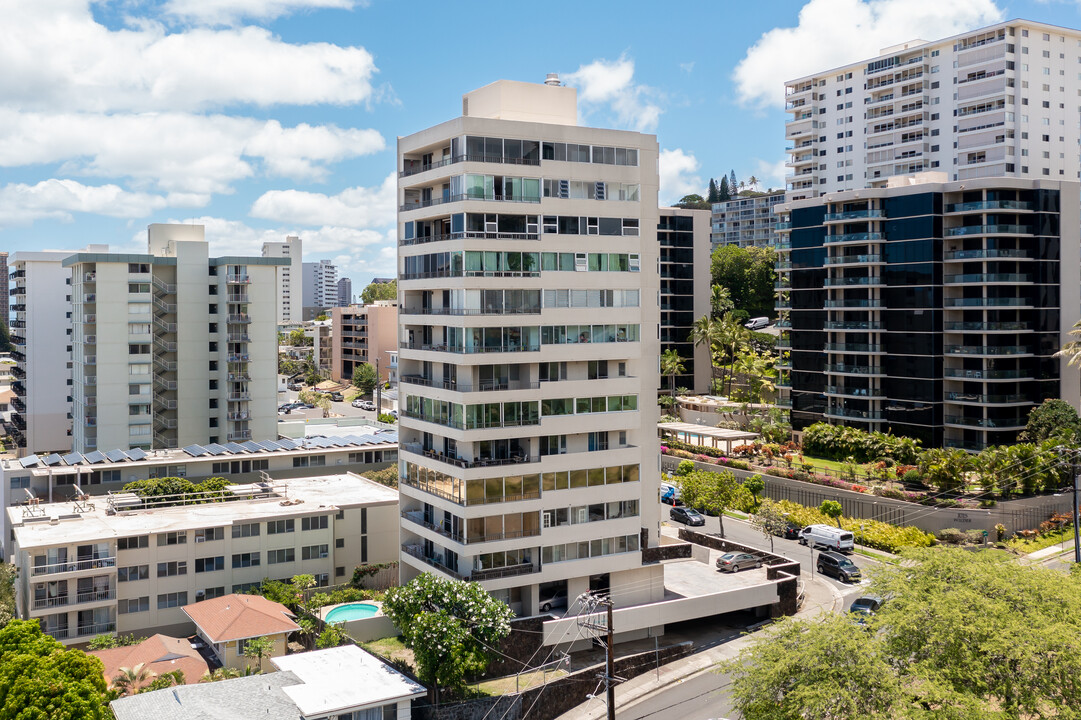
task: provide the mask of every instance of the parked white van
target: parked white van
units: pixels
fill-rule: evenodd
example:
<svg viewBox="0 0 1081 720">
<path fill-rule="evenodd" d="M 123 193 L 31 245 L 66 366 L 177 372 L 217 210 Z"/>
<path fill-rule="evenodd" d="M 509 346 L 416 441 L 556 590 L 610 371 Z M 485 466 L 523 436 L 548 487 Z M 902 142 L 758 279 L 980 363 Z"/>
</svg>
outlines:
<svg viewBox="0 0 1081 720">
<path fill-rule="evenodd" d="M 850 551 L 854 549 L 854 537 L 852 533 L 832 526 L 821 524 L 807 526 L 800 531 L 799 540 L 801 544 L 841 551 L 845 550 Z"/>
<path fill-rule="evenodd" d="M 745 323 L 745 328 L 753 331 L 763 329 L 769 326 L 770 322 L 768 317 L 759 317 L 751 319 Z"/>
</svg>

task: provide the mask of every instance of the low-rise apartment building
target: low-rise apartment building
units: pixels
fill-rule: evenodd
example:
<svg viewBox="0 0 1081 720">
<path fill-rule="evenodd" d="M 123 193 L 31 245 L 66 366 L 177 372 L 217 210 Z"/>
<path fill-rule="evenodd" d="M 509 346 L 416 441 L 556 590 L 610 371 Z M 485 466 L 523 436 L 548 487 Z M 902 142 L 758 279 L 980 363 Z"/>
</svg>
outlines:
<svg viewBox="0 0 1081 720">
<path fill-rule="evenodd" d="M 212 477 L 226 476 L 238 483 L 255 482 L 264 472 L 277 480 L 318 475 L 329 471 L 361 473 L 386 466 L 397 459 L 397 432 L 358 427 L 331 437 L 314 437 L 187 447 L 181 450 L 159 450 L 148 453 L 140 449 L 97 451 L 86 455 L 76 452 L 66 454 L 32 455 L 17 459 L 0 460 L 0 496 L 4 508 L 73 500 L 78 495 L 100 495 L 118 491 L 129 482 L 164 477 L 181 477 L 196 482 Z M 10 547 L 11 526 L 5 513 L 3 532 L 0 542 L 6 556 Z"/>
<path fill-rule="evenodd" d="M 18 569 L 15 592 L 19 618 L 41 620 L 46 632 L 66 644 L 82 643 L 102 633 L 187 634 L 192 626 L 182 607 L 194 602 L 244 591 L 266 578 L 287 580 L 300 573 L 313 574 L 321 585 L 346 582 L 357 565 L 396 561 L 398 554 L 398 492 L 352 473 L 277 480 L 264 476 L 259 482 L 233 485 L 201 497 L 199 504 L 174 505 L 194 499 L 190 495 L 141 499 L 132 493 L 115 493 L 87 500 L 7 508 L 14 540 L 10 559 Z"/>
<path fill-rule="evenodd" d="M 147 254 L 75 253 L 62 262 L 71 272 L 73 449 L 86 453 L 101 447 L 177 448 L 196 443 L 232 442 L 274 436 L 277 399 L 277 266 L 290 263 L 287 259 L 231 256 L 210 258 L 203 225 L 149 225 Z"/>
<path fill-rule="evenodd" d="M 332 308 L 331 312 L 332 328 L 331 347 L 332 379 L 350 383 L 355 367 L 366 362 L 374 367 L 378 359 L 381 383 L 390 381 L 397 364 L 397 332 L 398 310 L 396 301 L 378 301 L 369 305 Z"/>
<path fill-rule="evenodd" d="M 748 196 L 738 196 L 726 201 L 717 202 L 712 205 L 712 229 L 711 240 L 713 248 L 723 245 L 735 245 L 741 247 L 773 247 L 777 238 L 775 228 L 776 218 L 774 209 L 777 204 L 785 201 L 785 190 Z"/>
</svg>

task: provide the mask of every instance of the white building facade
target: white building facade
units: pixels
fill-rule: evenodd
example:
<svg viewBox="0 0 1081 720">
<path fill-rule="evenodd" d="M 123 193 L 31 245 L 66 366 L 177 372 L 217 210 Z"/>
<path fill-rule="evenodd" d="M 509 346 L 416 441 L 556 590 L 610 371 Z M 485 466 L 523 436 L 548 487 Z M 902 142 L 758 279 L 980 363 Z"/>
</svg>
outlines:
<svg viewBox="0 0 1081 720">
<path fill-rule="evenodd" d="M 153 225 L 149 226 L 147 254 L 77 253 L 63 262 L 72 271 L 73 449 L 84 452 L 113 447 L 166 448 L 276 436 L 277 364 L 277 267 L 289 262 L 279 258 L 231 257 L 209 258 L 203 225 Z"/>
<path fill-rule="evenodd" d="M 283 242 L 264 242 L 262 249 L 262 258 L 289 258 L 289 264 L 278 267 L 277 271 L 278 293 L 278 325 L 284 325 L 300 321 L 302 317 L 303 279 L 302 240 L 297 236 L 287 236 Z"/>
<path fill-rule="evenodd" d="M 776 205 L 785 201 L 785 191 L 747 197 L 739 197 L 712 204 L 712 225 L 711 242 L 713 248 L 723 245 L 735 245 L 741 247 L 773 247 L 777 239 L 775 225 L 777 220 L 774 210 Z"/>
<path fill-rule="evenodd" d="M 338 300 L 337 267 L 329 260 L 320 260 L 320 261 L 303 263 L 303 299 L 304 308 L 311 308 L 324 309 L 337 306 Z"/>
<path fill-rule="evenodd" d="M 658 544 L 658 442 L 656 434 L 659 342 L 658 271 L 657 144 L 655 136 L 577 126 L 576 90 L 557 85 L 500 81 L 463 96 L 463 116 L 399 140 L 399 355 L 402 582 L 426 570 L 479 582 L 521 614 L 537 613 L 543 599 L 563 590 L 572 598 L 589 589 L 609 589 L 617 605 L 656 599 L 660 566 L 643 566 L 641 548 Z"/>
<path fill-rule="evenodd" d="M 75 251 L 49 251 L 27 252 L 19 251 L 11 257 L 10 287 L 11 309 L 10 332 L 16 366 L 12 370 L 15 380 L 11 386 L 14 391 L 12 425 L 20 453 L 67 451 L 71 448 L 71 411 L 72 375 L 71 362 L 72 302 L 71 272 L 62 262 Z M 107 246 L 90 246 L 91 251 L 107 251 Z"/>
<path fill-rule="evenodd" d="M 792 118 L 786 124 L 789 175 L 786 179 L 789 201 L 845 190 L 884 185 L 887 177 L 931 170 L 944 172 L 950 182 L 991 176 L 1076 181 L 1079 177 L 1079 125 L 1077 120 L 1081 99 L 1081 31 L 1017 19 L 933 42 L 919 40 L 884 49 L 879 57 L 786 82 L 786 107 Z"/>
</svg>

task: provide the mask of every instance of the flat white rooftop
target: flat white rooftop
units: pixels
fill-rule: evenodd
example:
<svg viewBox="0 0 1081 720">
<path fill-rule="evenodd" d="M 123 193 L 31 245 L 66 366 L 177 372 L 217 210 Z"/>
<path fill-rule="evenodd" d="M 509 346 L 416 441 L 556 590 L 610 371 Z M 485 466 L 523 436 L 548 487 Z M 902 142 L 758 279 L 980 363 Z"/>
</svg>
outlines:
<svg viewBox="0 0 1081 720">
<path fill-rule="evenodd" d="M 286 686 L 281 689 L 297 706 L 303 717 L 320 717 L 344 711 L 383 705 L 425 694 L 425 688 L 380 661 L 355 645 L 346 645 L 335 648 L 271 658 L 270 662 L 281 671 L 291 672 L 300 679 L 301 684 Z"/>
<path fill-rule="evenodd" d="M 334 512 L 341 507 L 354 507 L 398 502 L 398 492 L 353 473 L 347 473 L 273 481 L 280 494 L 269 498 L 247 499 L 122 512 L 110 515 L 105 497 L 97 496 L 77 505 L 71 502 L 11 507 L 6 510 L 17 542 L 22 549 L 82 542 L 101 542 L 116 538 L 218 526 L 229 526 L 259 520 L 285 518 Z"/>
</svg>

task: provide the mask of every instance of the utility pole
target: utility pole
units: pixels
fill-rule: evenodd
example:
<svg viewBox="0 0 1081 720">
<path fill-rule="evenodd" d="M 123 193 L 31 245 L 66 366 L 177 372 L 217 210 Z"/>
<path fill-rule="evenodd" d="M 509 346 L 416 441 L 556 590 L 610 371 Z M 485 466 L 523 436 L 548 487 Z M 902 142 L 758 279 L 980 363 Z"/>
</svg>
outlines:
<svg viewBox="0 0 1081 720">
<path fill-rule="evenodd" d="M 381 391 L 382 385 L 380 371 L 380 359 L 378 354 L 375 359 L 375 366 L 377 378 L 376 387 L 376 419 L 378 420 L 380 414 L 382 414 L 381 399 Z"/>
<path fill-rule="evenodd" d="M 1075 452 L 1071 463 L 1072 479 L 1072 509 L 1074 536 L 1074 560 L 1075 564 L 1081 564 L 1081 528 L 1079 528 L 1079 479 L 1080 481 L 1077 457 Z"/>
<path fill-rule="evenodd" d="M 606 670 L 607 714 L 608 720 L 615 720 L 616 716 L 615 709 L 615 692 L 613 627 L 613 604 L 609 595 L 606 602 L 607 614 Z M 1076 520 L 1075 522 L 1075 533 L 1076 531 Z"/>
</svg>

